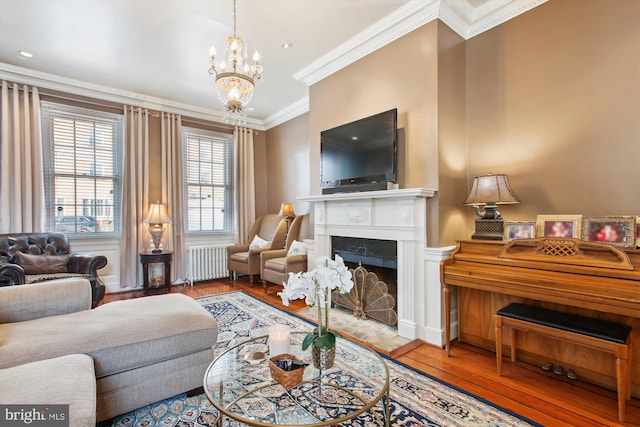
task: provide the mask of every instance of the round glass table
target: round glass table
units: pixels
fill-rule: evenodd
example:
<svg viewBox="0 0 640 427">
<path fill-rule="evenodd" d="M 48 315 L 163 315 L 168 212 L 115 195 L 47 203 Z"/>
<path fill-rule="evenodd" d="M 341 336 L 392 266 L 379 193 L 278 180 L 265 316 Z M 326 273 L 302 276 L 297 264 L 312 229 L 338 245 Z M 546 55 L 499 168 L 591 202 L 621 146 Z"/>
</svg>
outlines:
<svg viewBox="0 0 640 427">
<path fill-rule="evenodd" d="M 320 371 L 313 366 L 310 348 L 303 352 L 301 344 L 306 332 L 291 332 L 289 353 L 309 363 L 304 372 L 302 383 L 287 390 L 272 378 L 269 367 L 268 335 L 257 337 L 231 347 L 216 357 L 205 373 L 203 384 L 206 395 L 219 412 L 218 425 L 222 427 L 225 416 L 250 426 L 330 426 L 358 417 L 364 417 L 365 424 L 389 426 L 390 411 L 389 390 L 389 370 L 383 358 L 374 351 L 353 341 L 340 337 L 336 340 L 336 355 L 333 367 Z M 250 363 L 245 360 L 245 355 L 261 351 L 267 355 L 264 359 Z"/>
</svg>

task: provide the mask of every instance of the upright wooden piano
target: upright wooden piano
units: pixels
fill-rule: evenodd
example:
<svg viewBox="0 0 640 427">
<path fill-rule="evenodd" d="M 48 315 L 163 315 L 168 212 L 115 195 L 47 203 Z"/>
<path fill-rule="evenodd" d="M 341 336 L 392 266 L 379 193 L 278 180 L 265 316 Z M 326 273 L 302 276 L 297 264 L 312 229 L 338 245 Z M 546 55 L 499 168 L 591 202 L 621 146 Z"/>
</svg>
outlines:
<svg viewBox="0 0 640 427">
<path fill-rule="evenodd" d="M 562 238 L 536 238 L 509 241 L 469 240 L 459 241 L 453 253 L 441 263 L 441 280 L 443 285 L 446 337 L 446 352 L 450 352 L 451 300 L 452 287 L 457 288 L 458 340 L 491 350 L 495 350 L 495 336 L 492 319 L 497 310 L 511 302 L 519 302 L 631 325 L 633 342 L 640 343 L 640 250 L 621 250 L 609 244 Z M 532 334 L 518 339 L 518 359 L 539 365 L 551 362 L 574 370 L 579 378 L 615 390 L 615 359 L 609 354 Z M 640 346 L 634 346 L 632 361 L 632 396 L 640 397 Z"/>
</svg>

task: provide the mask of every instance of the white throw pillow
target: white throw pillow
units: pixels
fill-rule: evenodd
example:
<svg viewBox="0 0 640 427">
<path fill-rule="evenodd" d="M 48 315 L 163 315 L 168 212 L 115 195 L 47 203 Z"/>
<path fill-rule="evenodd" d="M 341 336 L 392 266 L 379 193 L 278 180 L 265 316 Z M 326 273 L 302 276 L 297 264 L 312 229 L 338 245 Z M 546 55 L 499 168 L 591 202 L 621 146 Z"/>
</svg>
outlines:
<svg viewBox="0 0 640 427">
<path fill-rule="evenodd" d="M 305 243 L 294 240 L 291 245 L 288 251 L 286 256 L 289 257 L 287 256 L 305 255 L 306 253 L 306 249 L 304 244 Z"/>
<path fill-rule="evenodd" d="M 249 247 L 250 250 L 262 248 L 267 248 L 271 246 L 271 241 L 267 241 L 263 239 L 259 236 L 255 235 Z"/>
</svg>

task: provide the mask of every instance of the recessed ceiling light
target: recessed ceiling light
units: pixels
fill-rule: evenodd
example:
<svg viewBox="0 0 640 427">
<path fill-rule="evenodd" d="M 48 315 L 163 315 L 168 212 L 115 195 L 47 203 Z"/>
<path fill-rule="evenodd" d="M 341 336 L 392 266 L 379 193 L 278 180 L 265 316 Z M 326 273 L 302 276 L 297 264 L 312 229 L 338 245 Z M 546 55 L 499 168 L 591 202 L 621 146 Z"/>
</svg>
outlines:
<svg viewBox="0 0 640 427">
<path fill-rule="evenodd" d="M 33 54 L 29 52 L 21 50 L 20 52 L 19 50 L 19 58 L 25 59 L 29 59 L 33 57 Z"/>
<path fill-rule="evenodd" d="M 293 47 L 293 43 L 291 42 L 285 42 L 281 44 L 281 47 L 285 49 L 288 49 Z"/>
</svg>

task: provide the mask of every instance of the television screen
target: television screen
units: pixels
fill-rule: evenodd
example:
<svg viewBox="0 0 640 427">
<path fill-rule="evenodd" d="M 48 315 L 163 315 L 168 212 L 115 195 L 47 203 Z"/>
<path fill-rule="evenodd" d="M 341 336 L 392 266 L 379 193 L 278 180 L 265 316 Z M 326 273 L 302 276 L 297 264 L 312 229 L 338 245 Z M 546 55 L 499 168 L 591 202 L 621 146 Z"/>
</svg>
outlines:
<svg viewBox="0 0 640 427">
<path fill-rule="evenodd" d="M 375 190 L 386 189 L 386 181 L 394 181 L 396 177 L 397 129 L 397 108 L 330 129 L 321 132 L 321 187 L 324 193 Z"/>
</svg>

